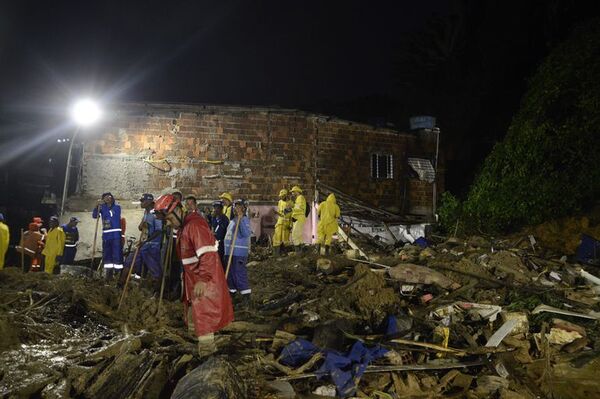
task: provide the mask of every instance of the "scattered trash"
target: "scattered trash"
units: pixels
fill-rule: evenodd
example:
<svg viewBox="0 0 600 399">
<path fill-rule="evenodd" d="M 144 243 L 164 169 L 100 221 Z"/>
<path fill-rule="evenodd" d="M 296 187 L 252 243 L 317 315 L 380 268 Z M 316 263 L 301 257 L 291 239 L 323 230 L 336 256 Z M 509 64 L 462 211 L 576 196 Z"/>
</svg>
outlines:
<svg viewBox="0 0 600 399">
<path fill-rule="evenodd" d="M 321 257 L 315 249 L 291 256 L 271 256 L 271 248 L 256 246 L 248 263 L 253 305 L 251 310 L 241 308 L 234 297 L 236 320 L 215 335 L 218 352 L 207 359 L 198 357 L 197 344 L 185 329 L 180 301 L 165 301 L 162 313 L 143 282 L 132 289 L 121 311 L 117 311 L 118 287 L 86 275 L 87 269 L 52 277 L 42 273 L 23 274 L 11 266 L 0 274 L 0 365 L 0 390 L 1 395 L 11 397 L 208 397 L 210 392 L 231 397 L 364 397 L 383 399 L 410 397 L 452 397 L 517 399 L 549 396 L 592 398 L 600 395 L 597 384 L 599 320 L 600 280 L 594 268 L 573 263 L 573 253 L 547 250 L 545 232 L 531 231 L 511 238 L 474 236 L 466 238 L 429 236 L 420 230 L 412 244 L 405 244 L 399 239 L 378 242 L 348 227 L 339 234 L 329 255 Z M 384 234 L 398 230 L 396 226 L 379 226 Z M 594 262 L 588 250 L 586 263 Z M 590 241 L 586 239 L 582 246 L 589 249 Z"/>
</svg>

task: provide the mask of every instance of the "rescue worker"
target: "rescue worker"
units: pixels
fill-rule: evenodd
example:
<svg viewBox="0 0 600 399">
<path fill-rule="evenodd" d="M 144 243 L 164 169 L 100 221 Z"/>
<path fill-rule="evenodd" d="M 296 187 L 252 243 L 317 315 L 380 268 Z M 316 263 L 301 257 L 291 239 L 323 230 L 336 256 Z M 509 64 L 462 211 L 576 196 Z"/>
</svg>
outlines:
<svg viewBox="0 0 600 399">
<path fill-rule="evenodd" d="M 220 263 L 216 241 L 205 219 L 196 212 L 184 215 L 181 203 L 171 195 L 166 194 L 156 200 L 154 208 L 158 218 L 165 221 L 169 225 L 180 230 L 178 241 L 178 255 L 182 262 L 184 270 L 184 285 L 183 289 L 184 317 L 188 325 L 188 329 L 198 338 L 198 351 L 201 357 L 214 353 L 217 349 L 213 334 L 233 321 L 234 315 L 230 296 L 227 291 L 227 285 L 222 267 Z"/>
<path fill-rule="evenodd" d="M 229 290 L 233 297 L 238 291 L 241 295 L 242 305 L 246 308 L 250 307 L 251 303 L 250 297 L 251 293 L 246 266 L 248 258 L 250 244 L 250 240 L 252 232 L 249 219 L 246 215 L 247 207 L 247 202 L 243 200 L 236 200 L 233 212 L 234 218 L 230 221 L 225 238 L 225 260 L 229 263 L 229 257 L 232 255 L 231 265 L 227 279 Z M 234 245 L 233 240 L 235 234 L 236 226 L 238 223 L 236 240 Z"/>
<path fill-rule="evenodd" d="M 59 221 L 57 216 L 52 216 L 49 221 L 49 229 L 46 235 L 44 248 L 42 252 L 44 256 L 44 270 L 49 274 L 54 274 L 55 267 L 60 262 L 60 258 L 63 254 L 65 243 L 65 234 L 61 227 L 59 227 Z"/>
<path fill-rule="evenodd" d="M 191 212 L 198 212 L 197 200 L 196 199 L 194 196 L 190 195 L 191 196 L 186 197 L 185 202 L 185 207 L 188 213 Z"/>
<path fill-rule="evenodd" d="M 338 230 L 338 219 L 340 216 L 340 209 L 336 202 L 335 194 L 331 193 L 326 200 L 320 203 L 318 210 L 319 221 L 317 225 L 317 244 L 321 255 L 329 255 L 332 237 Z"/>
<path fill-rule="evenodd" d="M 294 186 L 291 190 L 291 195 L 294 202 L 294 207 L 292 211 L 291 217 L 293 224 L 291 238 L 297 254 L 302 252 L 304 226 L 308 212 L 306 199 L 302 194 L 302 189 L 298 186 Z"/>
<path fill-rule="evenodd" d="M 162 272 L 161 257 L 162 225 L 162 221 L 156 218 L 154 210 L 154 198 L 152 194 L 144 193 L 140 199 L 140 206 L 145 210 L 143 218 L 138 227 L 145 239 L 139 243 L 140 247 L 136 258 L 135 252 L 130 253 L 125 262 L 125 270 L 129 270 L 130 266 L 134 268 L 134 272 L 133 276 L 136 281 L 142 278 L 142 263 L 146 266 L 150 275 L 152 290 L 157 294 L 160 290 Z M 129 272 L 122 272 L 120 283 L 124 283 L 123 276 L 127 276 Z M 134 256 L 136 262 L 132 265 Z"/>
<path fill-rule="evenodd" d="M 102 200 L 98 200 L 98 206 L 92 211 L 92 216 L 95 220 L 99 215 L 102 219 L 102 226 L 103 232 L 102 236 L 104 269 L 106 273 L 106 280 L 112 279 L 114 271 L 121 272 L 123 268 L 122 257 L 122 253 L 121 236 L 122 232 L 121 223 L 121 207 L 115 201 L 113 196 L 110 192 L 102 193 Z"/>
<path fill-rule="evenodd" d="M 8 225 L 5 222 L 4 215 L 0 212 L 0 270 L 3 270 L 5 261 L 5 257 L 8 249 L 10 236 L 9 229 Z"/>
<path fill-rule="evenodd" d="M 292 227 L 292 212 L 293 204 L 289 199 L 289 193 L 287 189 L 282 189 L 279 193 L 279 197 L 278 208 L 276 212 L 278 216 L 273 237 L 273 256 L 279 256 L 281 252 L 281 247 L 284 246 L 289 245 L 289 241 L 290 231 Z"/>
<path fill-rule="evenodd" d="M 187 208 L 185 203 L 184 198 L 182 193 L 178 191 L 174 192 L 172 194 L 182 205 L 184 212 L 187 213 Z"/>
<path fill-rule="evenodd" d="M 25 266 L 26 268 L 25 272 L 29 271 L 36 272 L 41 270 L 43 259 L 41 254 L 44 247 L 44 240 L 45 236 L 42 230 L 42 219 L 39 217 L 34 217 L 32 222 L 28 225 L 28 231 L 24 232 L 22 241 L 18 249 L 20 253 L 22 251 L 31 258 L 29 266 Z M 44 233 L 45 229 L 43 229 Z"/>
<path fill-rule="evenodd" d="M 233 198 L 232 194 L 228 192 L 223 192 L 219 197 L 223 202 L 223 214 L 229 219 L 227 220 L 231 220 L 232 216 L 232 210 Z"/>
<path fill-rule="evenodd" d="M 69 265 L 73 264 L 75 259 L 79 238 L 79 234 L 78 230 L 77 225 L 80 220 L 76 217 L 71 217 L 69 222 L 61 226 L 62 229 L 65 234 L 65 244 L 61 264 Z"/>
<path fill-rule="evenodd" d="M 223 266 L 226 267 L 227 263 L 224 257 L 224 241 L 228 226 L 229 220 L 223 213 L 223 205 L 222 201 L 214 201 L 213 204 L 213 212 L 211 220 L 211 225 L 213 233 L 215 237 L 218 242 L 218 249 L 219 257 Z"/>
</svg>

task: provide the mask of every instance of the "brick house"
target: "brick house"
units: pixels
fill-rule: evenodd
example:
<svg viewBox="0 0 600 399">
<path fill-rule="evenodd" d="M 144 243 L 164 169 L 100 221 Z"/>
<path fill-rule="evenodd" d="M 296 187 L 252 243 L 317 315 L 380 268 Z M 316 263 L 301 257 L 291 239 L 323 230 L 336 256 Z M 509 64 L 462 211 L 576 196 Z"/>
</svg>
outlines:
<svg viewBox="0 0 600 399">
<path fill-rule="evenodd" d="M 408 218 L 417 217 L 422 221 L 430 221 L 433 211 L 433 184 L 421 179 L 408 164 L 409 157 L 430 160 L 435 156 L 436 138 L 428 132 L 406 133 L 290 109 L 201 105 L 159 104 L 123 104 L 106 113 L 102 125 L 86 135 L 75 195 L 71 195 L 67 204 L 68 214 L 90 211 L 89 199 L 98 198 L 102 192 L 111 191 L 126 209 L 136 205 L 132 203 L 144 192 L 159 194 L 178 190 L 208 203 L 224 191 L 231 191 L 235 198 L 248 198 L 259 216 L 253 222 L 259 230 L 272 205 L 276 203 L 279 189 L 297 184 L 302 187 L 309 202 L 315 201 L 317 182 L 324 183 L 375 207 L 385 208 Z M 437 171 L 437 192 L 441 192 L 443 169 L 439 163 Z M 312 225 L 307 223 L 306 239 L 310 241 Z"/>
</svg>

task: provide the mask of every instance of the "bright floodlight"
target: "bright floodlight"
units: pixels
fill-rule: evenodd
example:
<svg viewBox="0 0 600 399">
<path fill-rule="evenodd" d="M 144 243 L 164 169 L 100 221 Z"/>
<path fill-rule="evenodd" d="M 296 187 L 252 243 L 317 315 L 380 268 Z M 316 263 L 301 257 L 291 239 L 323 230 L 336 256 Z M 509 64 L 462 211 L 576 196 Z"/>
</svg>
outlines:
<svg viewBox="0 0 600 399">
<path fill-rule="evenodd" d="M 100 116 L 100 109 L 97 104 L 93 101 L 89 99 L 84 99 L 75 103 L 72 109 L 72 116 L 76 123 L 82 126 L 88 126 L 92 124 L 98 120 Z"/>
</svg>

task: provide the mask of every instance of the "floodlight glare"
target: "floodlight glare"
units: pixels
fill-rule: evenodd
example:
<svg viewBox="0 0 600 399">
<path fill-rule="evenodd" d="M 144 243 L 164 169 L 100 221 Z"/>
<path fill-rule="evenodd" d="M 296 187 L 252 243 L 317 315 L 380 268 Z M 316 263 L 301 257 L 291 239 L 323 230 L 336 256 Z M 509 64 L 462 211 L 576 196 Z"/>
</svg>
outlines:
<svg viewBox="0 0 600 399">
<path fill-rule="evenodd" d="M 89 99 L 82 99 L 75 103 L 72 109 L 72 116 L 74 120 L 78 125 L 83 126 L 88 126 L 96 122 L 99 118 L 101 113 L 100 109 L 97 104 L 93 101 Z"/>
</svg>

